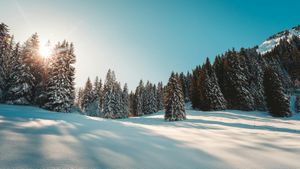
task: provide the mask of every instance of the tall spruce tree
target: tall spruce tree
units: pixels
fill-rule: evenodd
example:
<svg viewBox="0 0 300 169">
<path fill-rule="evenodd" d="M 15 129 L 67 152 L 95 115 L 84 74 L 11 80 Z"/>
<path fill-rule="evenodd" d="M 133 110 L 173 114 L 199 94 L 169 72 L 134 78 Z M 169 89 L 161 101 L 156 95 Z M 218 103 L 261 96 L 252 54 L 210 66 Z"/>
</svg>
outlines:
<svg viewBox="0 0 300 169">
<path fill-rule="evenodd" d="M 144 93 L 144 84 L 142 80 L 140 80 L 139 84 L 136 89 L 135 94 L 135 105 L 136 103 L 135 114 L 136 116 L 140 116 L 144 115 L 143 107 Z"/>
<path fill-rule="evenodd" d="M 185 120 L 186 118 L 186 116 L 184 106 L 184 98 L 182 90 L 182 85 L 181 87 L 179 76 L 174 73 L 172 73 L 167 86 L 167 92 L 166 90 L 167 96 L 167 101 L 166 105 L 165 120 L 168 121 L 172 121 Z"/>
<path fill-rule="evenodd" d="M 124 85 L 121 97 L 121 107 L 120 105 L 121 111 L 123 118 L 127 118 L 129 115 L 129 100 L 128 87 L 126 83 L 124 84 L 126 85 Z"/>
<path fill-rule="evenodd" d="M 198 110 L 201 106 L 201 101 L 200 96 L 201 94 L 199 88 L 200 90 L 200 86 L 199 85 L 201 68 L 202 67 L 198 66 L 193 70 L 191 81 L 190 90 L 189 95 L 190 93 L 190 98 L 192 105 L 192 106 L 194 109 L 198 108 Z"/>
<path fill-rule="evenodd" d="M 207 57 L 206 63 L 201 70 L 199 82 L 200 91 L 201 95 L 200 94 L 201 105 L 200 109 L 203 110 L 207 111 L 212 110 L 222 110 L 226 109 L 226 100 L 225 100 L 218 83 L 217 80 L 214 70 L 210 63 L 209 59 Z"/>
<path fill-rule="evenodd" d="M 53 111 L 66 112 L 70 112 L 72 107 L 74 103 L 75 95 L 74 81 L 75 69 L 73 65 L 75 62 L 74 48 L 72 44 L 71 45 L 66 41 L 61 42 L 56 45 L 54 49 L 54 54 L 51 60 L 48 76 L 47 83 L 47 101 L 44 107 L 48 109 Z"/>
<path fill-rule="evenodd" d="M 5 64 L 7 60 L 6 60 L 9 55 L 10 51 L 11 43 L 8 26 L 6 24 L 2 23 L 0 25 L 0 102 L 1 102 L 5 101 L 3 100 L 4 95 L 3 93 L 5 89 L 4 89 L 6 84 L 5 79 L 5 78 L 7 75 L 7 73 L 5 71 Z"/>
<path fill-rule="evenodd" d="M 157 110 L 162 110 L 164 107 L 164 101 L 163 96 L 164 98 L 163 93 L 164 95 L 163 86 L 162 82 L 159 82 L 157 86 L 157 96 L 156 94 L 157 100 Z"/>
<path fill-rule="evenodd" d="M 20 49 L 19 44 L 17 44 L 13 52 L 13 61 L 11 64 L 12 68 L 12 72 L 9 77 L 8 82 L 10 84 L 8 89 L 7 90 L 6 98 L 5 99 L 7 104 L 30 104 L 30 101 L 31 97 L 29 97 L 31 93 L 31 90 L 30 85 L 32 84 L 28 84 L 28 79 L 30 79 L 34 78 L 32 74 L 27 71 L 26 71 L 28 67 L 24 64 L 23 59 L 24 59 L 20 53 Z"/>
<path fill-rule="evenodd" d="M 245 68 L 242 64 L 243 60 L 242 56 L 237 53 L 236 51 L 232 50 L 233 51 L 228 51 L 225 55 L 227 56 L 226 57 L 224 61 L 224 69 L 225 73 L 224 86 L 224 93 L 223 93 L 228 103 L 229 108 L 234 109 L 250 111 L 250 110 L 254 110 L 254 100 L 249 90 L 248 79 L 247 75 L 245 73 Z"/>
<path fill-rule="evenodd" d="M 43 69 L 43 65 L 44 63 L 42 58 L 39 53 L 39 38 L 37 34 L 38 33 L 35 33 L 26 41 L 23 47 L 21 54 L 24 59 L 23 58 L 24 63 L 27 68 L 25 71 L 27 71 L 27 74 L 31 74 L 35 78 L 29 79 L 25 79 L 29 82 L 27 83 L 32 85 L 30 86 L 31 92 L 31 100 L 30 100 L 32 104 L 37 104 L 39 96 L 42 94 L 44 88 L 43 85 L 44 85 L 43 80 L 43 74 L 44 70 Z"/>
<path fill-rule="evenodd" d="M 121 84 L 117 82 L 116 79 L 114 71 L 109 70 L 107 74 L 106 79 L 104 86 L 103 97 L 103 117 L 106 118 L 116 119 L 117 118 L 125 118 L 124 114 L 122 114 L 121 107 L 122 95 L 122 91 L 120 85 Z"/>
<path fill-rule="evenodd" d="M 283 87 L 279 78 L 276 72 L 270 67 L 269 67 L 265 69 L 264 76 L 264 82 L 263 80 L 265 95 L 268 108 L 268 109 L 272 116 L 279 117 L 288 117 L 292 115 L 290 110 L 289 107 L 289 101 L 287 97 L 285 96 Z"/>
</svg>

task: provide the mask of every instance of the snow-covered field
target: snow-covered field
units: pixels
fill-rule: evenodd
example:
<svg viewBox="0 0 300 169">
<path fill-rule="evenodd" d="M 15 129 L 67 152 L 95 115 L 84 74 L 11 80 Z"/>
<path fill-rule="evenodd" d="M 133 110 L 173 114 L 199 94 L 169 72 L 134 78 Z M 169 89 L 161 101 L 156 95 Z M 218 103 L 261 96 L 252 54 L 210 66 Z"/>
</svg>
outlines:
<svg viewBox="0 0 300 169">
<path fill-rule="evenodd" d="M 177 122 L 163 122 L 163 112 L 143 117 L 118 120 L 111 120 L 88 117 L 77 114 L 71 114 L 55 113 L 32 107 L 0 105 L 0 168 L 118 168 L 122 169 L 131 168 L 151 169 L 214 168 L 300 168 L 300 115 L 296 114 L 291 118 L 282 119 L 270 117 L 266 112 L 245 112 L 235 111 L 213 112 L 188 111 L 188 120 Z"/>
</svg>

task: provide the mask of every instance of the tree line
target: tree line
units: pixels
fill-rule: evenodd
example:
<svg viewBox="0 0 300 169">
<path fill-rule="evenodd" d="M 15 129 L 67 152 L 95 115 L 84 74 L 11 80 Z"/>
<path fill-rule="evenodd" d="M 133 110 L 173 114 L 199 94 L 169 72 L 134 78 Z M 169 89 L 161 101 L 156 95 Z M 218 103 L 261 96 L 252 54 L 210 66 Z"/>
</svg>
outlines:
<svg viewBox="0 0 300 169">
<path fill-rule="evenodd" d="M 65 41 L 56 44 L 51 57 L 47 59 L 40 56 L 38 35 L 34 34 L 23 44 L 15 43 L 6 25 L 2 23 L 0 27 L 0 98 L 2 103 L 15 104 L 25 104 L 36 105 L 54 111 L 71 112 L 74 108 L 87 115 L 108 118 L 124 118 L 149 114 L 165 109 L 165 119 L 169 121 L 186 120 L 185 109 L 185 103 L 191 102 L 193 108 L 204 111 L 231 109 L 250 111 L 254 110 L 269 111 L 273 116 L 286 117 L 293 115 L 289 109 L 288 89 L 292 87 L 298 87 L 299 83 L 300 41 L 297 36 L 287 43 L 285 38 L 271 51 L 263 55 L 256 52 L 257 47 L 247 49 L 243 48 L 239 51 L 229 50 L 222 55 L 216 57 L 212 65 L 208 57 L 204 64 L 196 67 L 191 73 L 172 73 L 166 86 L 161 83 L 155 84 L 148 81 L 145 85 L 142 79 L 134 91 L 129 92 L 126 83 L 123 87 L 116 79 L 114 71 L 108 70 L 104 83 L 97 76 L 93 83 L 89 77 L 84 87 L 79 89 L 76 95 L 74 86 L 75 70 L 74 64 L 76 60 L 73 44 Z M 297 105 L 299 111 L 299 98 L 297 98 Z"/>
</svg>

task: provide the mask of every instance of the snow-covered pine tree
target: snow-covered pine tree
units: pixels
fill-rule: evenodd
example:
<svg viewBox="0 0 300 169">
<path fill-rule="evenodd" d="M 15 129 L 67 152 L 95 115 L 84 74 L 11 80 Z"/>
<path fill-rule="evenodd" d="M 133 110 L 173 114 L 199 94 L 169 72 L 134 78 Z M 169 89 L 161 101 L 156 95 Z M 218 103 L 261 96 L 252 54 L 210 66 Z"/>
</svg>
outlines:
<svg viewBox="0 0 300 169">
<path fill-rule="evenodd" d="M 33 84 L 30 86 L 31 90 L 31 100 L 30 102 L 36 105 L 40 96 L 44 91 L 43 92 L 44 87 L 43 76 L 44 69 L 43 63 L 44 65 L 43 58 L 40 56 L 39 51 L 39 38 L 37 33 L 35 33 L 26 41 L 21 52 L 22 57 L 24 58 L 23 60 L 26 67 L 27 74 L 31 74 L 35 78 L 31 79 L 26 79 L 28 80 L 28 84 Z"/>
<path fill-rule="evenodd" d="M 201 107 L 200 94 L 201 94 L 199 88 L 200 88 L 199 85 L 200 76 L 201 68 L 202 67 L 198 66 L 193 70 L 193 72 L 191 80 L 190 90 L 189 95 L 190 93 L 190 98 L 192 105 L 193 108 L 196 109 L 194 108 L 199 108 Z"/>
<path fill-rule="evenodd" d="M 159 82 L 157 86 L 157 96 L 156 94 L 157 100 L 156 98 L 157 102 L 157 110 L 162 110 L 164 107 L 164 101 L 163 97 L 164 99 L 163 93 L 164 95 L 163 86 L 162 82 Z"/>
<path fill-rule="evenodd" d="M 205 111 L 214 110 L 222 110 L 226 109 L 226 100 L 225 100 L 218 83 L 217 80 L 214 70 L 210 63 L 209 59 L 207 57 L 206 63 L 201 70 L 199 84 L 200 89 L 201 96 L 200 94 L 201 105 L 200 109 Z"/>
<path fill-rule="evenodd" d="M 83 100 L 84 92 L 82 91 L 85 91 L 81 88 L 78 88 L 77 92 L 76 93 L 75 101 L 74 106 L 78 108 L 76 109 L 79 109 L 81 113 L 83 113 L 82 108 L 83 104 Z"/>
<path fill-rule="evenodd" d="M 172 121 L 185 120 L 186 118 L 185 110 L 184 105 L 184 98 L 183 94 L 182 89 L 178 75 L 172 72 L 170 79 L 169 77 L 169 82 L 168 82 L 166 94 L 167 94 L 167 101 L 165 109 L 166 109 L 165 114 L 165 120 L 168 121 Z"/>
<path fill-rule="evenodd" d="M 135 103 L 136 107 L 135 112 L 135 116 L 140 116 L 144 115 L 143 108 L 144 92 L 145 88 L 144 90 L 144 84 L 142 80 L 140 80 L 139 84 L 136 89 L 135 94 Z"/>
<path fill-rule="evenodd" d="M 129 117 L 135 116 L 136 105 L 135 102 L 135 94 L 131 91 L 129 95 Z"/>
<path fill-rule="evenodd" d="M 290 110 L 289 107 L 289 101 L 285 94 L 284 95 L 284 90 L 282 86 L 281 82 L 276 72 L 271 67 L 267 67 L 265 70 L 264 75 L 264 82 L 263 80 L 265 95 L 268 108 L 268 109 L 272 116 L 279 117 L 288 117 L 292 115 Z"/>
<path fill-rule="evenodd" d="M 94 102 L 95 94 L 94 96 L 93 90 L 93 86 L 91 82 L 90 78 L 88 78 L 85 85 L 83 92 L 83 101 L 82 103 L 83 111 L 86 115 L 93 116 L 96 110 L 96 108 L 93 102 Z"/>
<path fill-rule="evenodd" d="M 125 118 L 121 111 L 121 101 L 122 91 L 120 85 L 121 84 L 117 82 L 116 79 L 114 71 L 109 70 L 106 76 L 106 78 L 103 91 L 103 117 L 106 118 L 116 119 L 117 118 Z"/>
<path fill-rule="evenodd" d="M 267 110 L 267 108 L 264 95 L 263 82 L 263 74 L 264 74 L 263 70 L 265 66 L 265 61 L 263 57 L 257 53 L 256 49 L 243 49 L 242 47 L 240 54 L 245 58 L 244 65 L 246 68 L 247 66 L 247 73 L 249 86 L 249 90 L 253 97 L 254 101 L 254 108 L 257 110 L 263 111 Z"/>
<path fill-rule="evenodd" d="M 20 47 L 17 43 L 13 51 L 12 55 L 13 60 L 11 64 L 12 68 L 12 72 L 9 77 L 7 82 L 9 83 L 9 87 L 7 90 L 6 97 L 5 99 L 7 104 L 30 104 L 30 98 L 31 90 L 30 85 L 32 84 L 28 84 L 28 79 L 30 79 L 34 78 L 32 74 L 27 71 L 26 71 L 28 67 L 24 64 L 23 63 L 23 59 L 24 59 L 20 53 Z"/>
<path fill-rule="evenodd" d="M 3 102 L 3 97 L 4 88 L 6 83 L 5 80 L 5 76 L 7 76 L 4 69 L 5 68 L 4 63 L 5 65 L 6 57 L 8 57 L 9 56 L 11 43 L 8 26 L 6 24 L 2 23 L 0 25 L 0 102 Z"/>
<path fill-rule="evenodd" d="M 63 112 L 70 112 L 72 107 L 74 103 L 75 95 L 74 84 L 74 80 L 75 68 L 72 66 L 75 62 L 74 48 L 72 44 L 71 45 L 66 41 L 61 42 L 63 43 L 58 43 L 55 47 L 53 57 L 51 58 L 48 75 L 47 84 L 47 92 L 46 90 L 47 97 L 47 101 L 44 107 L 49 110 Z"/>
<path fill-rule="evenodd" d="M 126 85 L 124 85 L 121 97 L 121 105 L 120 107 L 123 118 L 127 118 L 129 115 L 129 102 L 128 87 L 126 83 L 124 84 Z"/>
<path fill-rule="evenodd" d="M 223 93 L 228 103 L 228 107 L 232 109 L 245 110 L 247 111 L 254 110 L 254 100 L 249 90 L 249 86 L 247 76 L 244 72 L 245 72 L 245 68 L 242 64 L 243 60 L 242 56 L 237 53 L 236 51 L 232 50 L 233 51 L 228 51 L 225 55 L 227 56 L 226 57 L 224 61 L 224 66 L 225 76 L 224 83 L 225 81 L 224 87 L 224 91 Z"/>
<path fill-rule="evenodd" d="M 148 81 L 146 84 L 144 92 L 143 103 L 143 110 L 144 114 L 150 114 L 156 112 L 157 107 L 156 109 L 157 104 L 156 103 L 155 91 L 153 89 L 153 84 Z"/>
</svg>

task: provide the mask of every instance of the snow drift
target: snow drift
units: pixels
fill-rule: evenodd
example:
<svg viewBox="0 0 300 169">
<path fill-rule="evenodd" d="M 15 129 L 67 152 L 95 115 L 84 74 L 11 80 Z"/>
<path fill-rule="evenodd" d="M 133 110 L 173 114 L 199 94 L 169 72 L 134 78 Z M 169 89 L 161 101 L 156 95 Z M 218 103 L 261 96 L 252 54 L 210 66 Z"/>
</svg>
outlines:
<svg viewBox="0 0 300 169">
<path fill-rule="evenodd" d="M 166 169 L 183 168 L 273 168 L 298 168 L 300 164 L 300 117 L 297 113 L 293 118 L 273 118 L 264 112 L 224 111 L 206 112 L 187 110 L 187 121 L 173 122 L 164 122 L 162 112 L 152 115 L 141 117 L 119 120 L 112 120 L 89 117 L 77 114 L 69 114 L 49 112 L 38 108 L 23 106 L 0 105 L 0 168 L 123 168 L 134 168 L 153 169 L 162 168 Z"/>
</svg>

